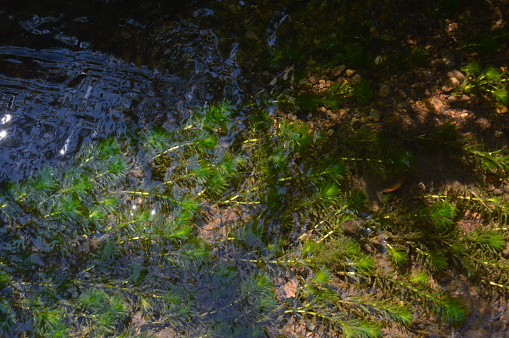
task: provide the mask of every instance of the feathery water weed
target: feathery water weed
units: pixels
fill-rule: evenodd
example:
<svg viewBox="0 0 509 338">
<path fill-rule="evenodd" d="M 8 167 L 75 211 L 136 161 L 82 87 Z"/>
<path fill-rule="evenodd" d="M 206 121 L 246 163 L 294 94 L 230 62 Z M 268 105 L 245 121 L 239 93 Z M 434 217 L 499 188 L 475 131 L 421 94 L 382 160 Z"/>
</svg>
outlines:
<svg viewBox="0 0 509 338">
<path fill-rule="evenodd" d="M 126 324 L 137 315 L 187 336 L 209 335 L 213 336 L 260 335 L 276 328 L 285 332 L 294 324 L 308 324 L 326 335 L 379 337 L 383 329 L 397 324 L 406 333 L 416 329 L 416 312 L 428 319 L 437 318 L 449 325 L 459 325 L 468 312 L 463 302 L 438 286 L 434 275 L 450 269 L 464 274 L 480 285 L 506 289 L 509 269 L 502 252 L 506 245 L 507 217 L 509 209 L 504 203 L 485 194 L 439 192 L 408 199 L 408 205 L 398 205 L 388 197 L 380 211 L 369 210 L 368 193 L 353 187 L 350 178 L 368 167 L 382 177 L 396 178 L 413 172 L 412 144 L 442 141 L 464 151 L 457 156 L 492 156 L 501 164 L 490 166 L 489 171 L 496 174 L 507 169 L 499 153 L 474 154 L 462 140 L 457 142 L 450 124 L 435 132 L 411 139 L 397 139 L 392 135 L 361 130 L 340 141 L 315 130 L 305 121 L 277 118 L 255 106 L 244 130 L 234 130 L 239 123 L 227 105 L 218 105 L 197 111 L 184 125 L 172 129 L 141 132 L 138 139 L 110 139 L 83 148 L 74 161 L 63 168 L 46 168 L 30 179 L 6 186 L 1 195 L 0 260 L 2 267 L 0 281 L 0 311 L 6 318 L 0 325 L 1 335 L 15 335 L 25 330 L 42 335 L 76 336 L 81 331 L 93 336 L 132 334 L 140 323 Z M 467 232 L 458 221 L 470 209 L 492 221 Z"/>
</svg>

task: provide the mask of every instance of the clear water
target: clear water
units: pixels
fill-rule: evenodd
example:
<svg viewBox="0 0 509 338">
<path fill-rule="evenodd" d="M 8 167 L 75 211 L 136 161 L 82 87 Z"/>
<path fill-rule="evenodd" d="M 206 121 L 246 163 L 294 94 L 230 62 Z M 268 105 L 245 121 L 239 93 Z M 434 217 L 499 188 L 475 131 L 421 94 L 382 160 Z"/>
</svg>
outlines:
<svg viewBox="0 0 509 338">
<path fill-rule="evenodd" d="M 154 24 L 148 24 L 150 19 L 131 13 L 115 21 L 98 25 L 96 18 L 75 13 L 40 13 L 45 11 L 36 6 L 28 9 L 8 9 L 0 14 L 8 28 L 0 43 L 0 181 L 24 178 L 45 163 L 63 161 L 75 154 L 81 145 L 109 135 L 122 134 L 127 128 L 149 128 L 157 123 L 168 127 L 187 117 L 190 110 L 207 102 L 226 98 L 234 103 L 242 100 L 243 94 L 238 82 L 241 71 L 235 60 L 238 46 L 234 44 L 229 51 L 219 52 L 217 37 L 210 26 L 201 23 L 215 14 L 211 9 L 188 10 L 184 19 L 163 18 Z M 149 66 L 125 60 L 114 53 L 120 44 L 153 61 Z M 110 25 L 116 38 L 108 42 L 101 41 L 101 26 Z M 143 40 L 145 33 L 149 42 Z"/>
</svg>

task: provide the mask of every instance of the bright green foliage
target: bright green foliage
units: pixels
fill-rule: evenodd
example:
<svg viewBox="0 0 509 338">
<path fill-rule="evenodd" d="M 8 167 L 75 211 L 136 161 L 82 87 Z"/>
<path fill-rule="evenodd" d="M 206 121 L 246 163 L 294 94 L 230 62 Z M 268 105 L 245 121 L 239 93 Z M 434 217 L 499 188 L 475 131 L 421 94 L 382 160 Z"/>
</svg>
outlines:
<svg viewBox="0 0 509 338">
<path fill-rule="evenodd" d="M 492 67 L 485 68 L 478 62 L 474 61 L 461 68 L 467 74 L 467 78 L 465 81 L 459 88 L 459 90 L 480 95 L 493 100 L 499 104 L 506 105 L 509 103 L 509 96 L 508 77 L 506 72 L 502 72 Z"/>
</svg>

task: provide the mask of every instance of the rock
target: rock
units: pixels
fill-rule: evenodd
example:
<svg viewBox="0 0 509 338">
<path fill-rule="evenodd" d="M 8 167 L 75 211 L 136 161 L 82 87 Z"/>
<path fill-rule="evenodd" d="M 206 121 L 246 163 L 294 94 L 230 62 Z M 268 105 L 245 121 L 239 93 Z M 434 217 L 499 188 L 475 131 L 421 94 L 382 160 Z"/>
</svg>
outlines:
<svg viewBox="0 0 509 338">
<path fill-rule="evenodd" d="M 504 114 L 508 112 L 508 107 L 504 105 L 498 104 L 497 104 L 495 108 L 496 113 L 500 114 Z"/>
<path fill-rule="evenodd" d="M 309 77 L 309 81 L 311 85 L 316 85 L 319 81 L 319 80 L 316 76 L 312 75 Z"/>
<path fill-rule="evenodd" d="M 440 99 L 436 97 L 433 97 L 428 100 L 429 105 L 433 108 L 433 110 L 437 112 L 442 113 L 444 109 L 444 104 Z"/>
<path fill-rule="evenodd" d="M 351 82 L 355 84 L 355 83 L 359 83 L 361 80 L 362 79 L 360 74 L 356 74 L 351 77 Z"/>
<path fill-rule="evenodd" d="M 502 195 L 503 193 L 503 191 L 501 189 L 495 188 L 492 192 L 493 195 L 498 196 Z"/>
<path fill-rule="evenodd" d="M 345 65 L 341 65 L 332 69 L 330 75 L 330 79 L 333 80 L 337 79 L 341 74 L 345 71 L 346 67 Z"/>
<path fill-rule="evenodd" d="M 454 79 L 448 79 L 441 89 L 444 93 L 446 93 L 450 92 L 456 88 L 460 85 L 460 83 L 457 79 L 453 78 Z"/>
<path fill-rule="evenodd" d="M 451 68 L 452 68 L 456 65 L 455 61 L 455 57 L 454 55 L 449 49 L 445 48 L 440 51 L 440 52 L 443 61 L 446 67 Z"/>
<path fill-rule="evenodd" d="M 376 111 L 371 111 L 369 114 L 369 115 L 371 118 L 373 122 L 379 122 L 380 120 L 380 113 Z"/>
<path fill-rule="evenodd" d="M 406 92 L 402 89 L 398 89 L 397 93 L 402 100 L 403 98 L 403 100 L 407 98 L 408 96 Z"/>
<path fill-rule="evenodd" d="M 448 78 L 455 78 L 462 82 L 464 81 L 466 77 L 465 76 L 462 72 L 456 69 L 453 70 L 447 73 Z"/>
<path fill-rule="evenodd" d="M 346 75 L 349 77 L 351 77 L 356 74 L 356 71 L 352 69 L 347 69 L 346 71 Z"/>
<path fill-rule="evenodd" d="M 388 97 L 391 91 L 390 86 L 386 84 L 382 83 L 381 83 L 377 85 L 379 88 L 378 93 L 380 97 Z"/>
<path fill-rule="evenodd" d="M 358 235 L 362 232 L 363 232 L 365 225 L 365 221 L 361 219 L 357 218 L 355 219 L 350 219 L 343 221 L 342 225 L 341 226 L 344 232 L 348 234 L 354 235 Z"/>
</svg>

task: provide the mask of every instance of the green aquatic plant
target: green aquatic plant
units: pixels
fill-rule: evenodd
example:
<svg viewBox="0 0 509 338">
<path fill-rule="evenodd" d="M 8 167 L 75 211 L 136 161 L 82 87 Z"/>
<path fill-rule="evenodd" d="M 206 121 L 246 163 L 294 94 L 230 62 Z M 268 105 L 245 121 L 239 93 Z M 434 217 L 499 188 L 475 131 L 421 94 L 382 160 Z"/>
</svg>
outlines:
<svg viewBox="0 0 509 338">
<path fill-rule="evenodd" d="M 431 324 L 458 325 L 467 317 L 467 309 L 462 299 L 441 288 L 436 275 L 450 270 L 465 274 L 478 286 L 506 290 L 508 271 L 504 256 L 509 206 L 485 194 L 441 192 L 410 198 L 408 203 L 395 203 L 387 190 L 386 205 L 376 212 L 370 210 L 367 192 L 353 187 L 351 177 L 369 170 L 391 180 L 413 172 L 412 144 L 441 141 L 464 150 L 459 156 L 481 156 L 453 137 L 452 126 L 411 139 L 362 128 L 350 135 L 339 138 L 312 128 L 308 122 L 272 116 L 264 106 L 252 106 L 248 118 L 238 118 L 226 103 L 197 110 L 182 126 L 141 132 L 136 136 L 106 139 L 97 144 L 85 146 L 72 162 L 62 167 L 47 167 L 26 180 L 7 184 L 1 193 L 0 304 L 2 335 L 80 336 L 134 335 L 143 321 L 153 332 L 164 328 L 183 336 L 276 336 L 302 326 L 324 335 L 379 337 L 388 327 L 395 327 L 409 335 L 422 330 L 416 312 Z M 459 220 L 467 211 L 476 212 L 492 222 L 465 232 Z M 506 170 L 504 165 L 490 166 L 490 173 Z"/>
<path fill-rule="evenodd" d="M 501 105 L 507 105 L 509 102 L 509 92 L 507 72 L 503 72 L 491 66 L 487 67 L 483 67 L 479 62 L 474 61 L 461 68 L 466 73 L 467 77 L 463 83 L 459 86 L 457 90 L 479 95 L 487 99 L 492 100 Z"/>
</svg>

